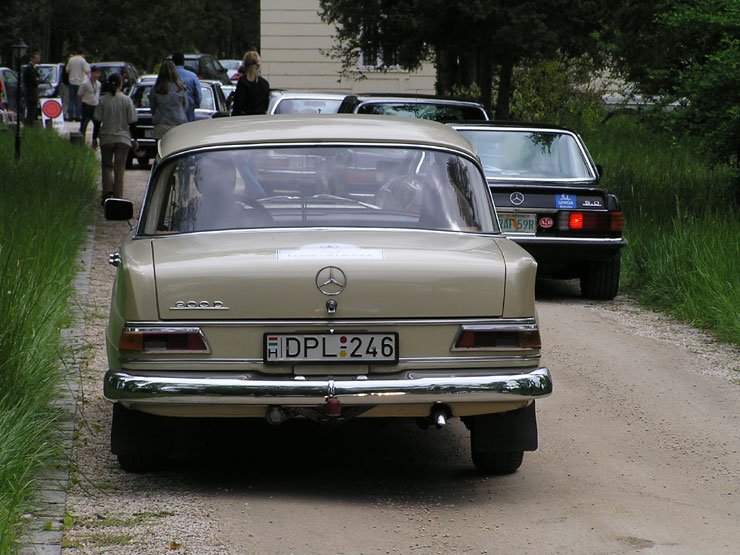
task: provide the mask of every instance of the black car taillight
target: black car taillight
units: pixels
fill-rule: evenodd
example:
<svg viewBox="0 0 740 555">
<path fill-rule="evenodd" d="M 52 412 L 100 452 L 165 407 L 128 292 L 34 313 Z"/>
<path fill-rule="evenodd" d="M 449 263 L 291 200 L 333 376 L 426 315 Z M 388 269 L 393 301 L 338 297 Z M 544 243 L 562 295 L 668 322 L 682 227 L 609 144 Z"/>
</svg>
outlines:
<svg viewBox="0 0 740 555">
<path fill-rule="evenodd" d="M 149 352 L 208 352 L 209 350 L 202 332 L 199 328 L 125 328 L 121 333 L 119 340 L 119 350 L 124 351 Z"/>
<path fill-rule="evenodd" d="M 558 214 L 558 222 L 557 226 L 559 231 L 575 231 L 598 232 L 621 232 L 624 228 L 624 217 L 622 211 L 602 212 L 569 212 L 565 211 Z"/>
</svg>

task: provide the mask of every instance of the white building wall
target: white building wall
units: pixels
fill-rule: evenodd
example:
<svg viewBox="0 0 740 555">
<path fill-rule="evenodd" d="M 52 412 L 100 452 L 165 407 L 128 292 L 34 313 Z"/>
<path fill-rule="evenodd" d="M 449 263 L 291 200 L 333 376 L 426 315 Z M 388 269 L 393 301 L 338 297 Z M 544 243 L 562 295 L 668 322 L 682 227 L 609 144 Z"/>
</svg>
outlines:
<svg viewBox="0 0 740 555">
<path fill-rule="evenodd" d="M 433 64 L 425 64 L 419 71 L 412 73 L 401 71 L 377 72 L 365 72 L 367 79 L 355 80 L 348 78 L 340 79 L 341 63 L 331 58 L 328 53 L 333 44 L 332 37 L 334 29 L 320 20 L 318 0 L 261 0 L 261 44 L 262 74 L 269 82 L 272 88 L 305 89 L 329 91 L 368 92 L 403 92 L 429 94 L 434 94 L 435 70 Z"/>
</svg>

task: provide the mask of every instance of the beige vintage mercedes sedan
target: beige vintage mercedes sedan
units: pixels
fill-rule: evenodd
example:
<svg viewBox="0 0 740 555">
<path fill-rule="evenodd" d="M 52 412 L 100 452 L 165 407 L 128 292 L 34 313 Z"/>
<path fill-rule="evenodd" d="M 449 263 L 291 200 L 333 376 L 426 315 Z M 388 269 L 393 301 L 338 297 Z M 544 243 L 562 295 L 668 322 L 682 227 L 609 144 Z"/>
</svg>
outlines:
<svg viewBox="0 0 740 555">
<path fill-rule="evenodd" d="M 524 452 L 537 449 L 535 400 L 552 392 L 550 372 L 540 365 L 540 338 L 534 303 L 535 261 L 520 247 L 501 234 L 481 165 L 472 146 L 453 129 L 435 122 L 381 116 L 325 115 L 222 118 L 182 125 L 162 138 L 139 220 L 111 261 L 117 268 L 107 333 L 109 368 L 104 379 L 104 395 L 113 402 L 112 450 L 124 470 L 143 471 L 157 467 L 172 453 L 173 434 L 167 431 L 168 422 L 204 417 L 262 419 L 276 425 L 296 418 L 330 426 L 355 418 L 413 418 L 422 426 L 443 427 L 450 418 L 460 417 L 470 431 L 472 461 L 482 473 L 503 474 L 518 470 Z M 108 220 L 132 219 L 134 206 L 125 199 L 109 199 L 104 207 Z"/>
</svg>

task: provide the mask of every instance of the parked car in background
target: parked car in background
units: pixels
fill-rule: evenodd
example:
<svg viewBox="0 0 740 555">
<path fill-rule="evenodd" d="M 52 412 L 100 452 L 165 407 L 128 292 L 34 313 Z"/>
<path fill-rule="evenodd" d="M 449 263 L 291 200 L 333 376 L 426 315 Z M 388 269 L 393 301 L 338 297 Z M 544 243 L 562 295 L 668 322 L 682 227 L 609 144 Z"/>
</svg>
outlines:
<svg viewBox="0 0 740 555">
<path fill-rule="evenodd" d="M 61 97 L 61 92 L 62 76 L 64 64 L 59 63 L 53 64 L 37 64 L 36 68 L 39 78 L 39 83 L 38 90 L 40 98 Z"/>
<path fill-rule="evenodd" d="M 221 65 L 220 61 L 213 55 L 200 53 L 192 53 L 190 54 L 184 54 L 184 67 L 192 71 L 202 80 L 204 79 L 217 80 L 226 85 L 230 84 L 230 80 L 227 69 Z M 170 54 L 166 59 L 172 59 Z"/>
<path fill-rule="evenodd" d="M 315 114 L 330 114 L 337 113 L 342 102 L 349 93 L 342 93 L 311 91 L 294 91 L 278 89 L 273 89 L 270 93 L 270 98 L 268 110 L 268 114 L 287 114 L 292 113 Z"/>
<path fill-rule="evenodd" d="M 16 74 L 12 69 L 5 67 L 0 67 L 0 83 L 2 90 L 0 94 L 0 110 L 2 110 L 1 120 L 5 123 L 15 123 L 18 110 L 18 78 Z M 20 98 L 20 114 L 25 113 L 25 102 L 21 93 Z"/>
<path fill-rule="evenodd" d="M 236 84 L 232 82 L 232 83 L 227 85 L 221 84 L 221 89 L 226 100 L 226 108 L 229 113 L 231 112 L 233 105 L 234 95 L 236 88 Z"/>
<path fill-rule="evenodd" d="M 350 113 L 372 115 L 390 115 L 433 120 L 441 122 L 459 121 L 463 120 L 484 121 L 489 119 L 488 115 L 483 106 L 477 102 L 464 101 L 428 95 L 367 93 L 367 94 L 346 96 L 339 108 L 338 113 Z"/>
<path fill-rule="evenodd" d="M 582 296 L 592 299 L 612 299 L 617 295 L 620 276 L 620 251 L 627 243 L 624 237 L 624 216 L 617 196 L 604 189 L 599 183 L 599 172 L 580 136 L 567 128 L 537 124 L 483 124 L 461 123 L 451 125 L 475 146 L 492 193 L 502 232 L 532 254 L 537 261 L 540 275 L 563 279 L 579 278 Z"/>
<path fill-rule="evenodd" d="M 137 121 L 133 127 L 134 137 L 137 141 L 138 147 L 136 151 L 130 151 L 127 167 L 132 167 L 134 158 L 140 167 L 146 167 L 152 159 L 156 157 L 157 151 L 157 141 L 153 136 L 153 126 L 151 110 L 149 104 L 149 93 L 156 81 L 156 75 L 146 75 L 139 80 L 129 93 L 137 112 Z M 199 108 L 195 110 L 196 120 L 209 119 L 215 114 L 222 116 L 228 116 L 229 112 L 226 107 L 226 100 L 221 89 L 221 83 L 217 81 L 201 80 L 201 86 L 202 100 Z"/>
<path fill-rule="evenodd" d="M 111 259 L 117 270 L 106 338 L 109 368 L 103 380 L 104 395 L 114 403 L 110 447 L 124 470 L 143 471 L 157 467 L 184 446 L 177 443 L 203 419 L 235 418 L 263 420 L 276 425 L 296 419 L 329 427 L 357 418 L 414 419 L 423 427 L 441 427 L 457 416 L 470 428 L 472 462 L 482 473 L 505 474 L 518 470 L 524 453 L 538 448 L 535 401 L 552 392 L 550 372 L 540 365 L 540 338 L 534 300 L 535 262 L 527 252 L 500 234 L 483 171 L 469 143 L 448 127 L 430 121 L 362 116 L 269 115 L 199 121 L 174 128 L 159 143 L 161 158 L 153 169 L 139 221 Z M 122 199 L 106 200 L 106 219 L 127 220 L 133 218 L 133 203 Z"/>
<path fill-rule="evenodd" d="M 101 70 L 101 74 L 100 79 L 102 83 L 105 83 L 109 76 L 114 73 L 121 74 L 123 81 L 123 85 L 122 89 L 125 94 L 129 94 L 130 90 L 136 83 L 140 76 L 140 71 L 132 64 L 128 62 L 115 61 L 111 62 L 98 62 L 90 64 Z"/>
<path fill-rule="evenodd" d="M 240 69 L 242 64 L 242 60 L 232 59 L 220 59 L 219 61 L 222 66 L 226 68 L 228 77 L 231 82 L 238 80 L 240 73 Z"/>
</svg>

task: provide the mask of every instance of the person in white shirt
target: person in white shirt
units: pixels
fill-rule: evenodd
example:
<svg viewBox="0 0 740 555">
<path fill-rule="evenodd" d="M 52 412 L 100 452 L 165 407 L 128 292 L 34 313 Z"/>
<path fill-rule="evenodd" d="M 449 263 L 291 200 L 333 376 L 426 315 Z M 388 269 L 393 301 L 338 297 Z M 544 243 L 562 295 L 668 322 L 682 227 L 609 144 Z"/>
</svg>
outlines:
<svg viewBox="0 0 740 555">
<path fill-rule="evenodd" d="M 80 133 L 85 137 L 87 127 L 89 123 L 93 118 L 94 112 L 99 100 L 101 85 L 99 80 L 101 72 L 99 68 L 93 67 L 92 66 L 89 79 L 79 86 L 78 96 L 82 107 L 81 111 L 82 115 L 80 127 Z M 94 121 L 93 125 L 96 125 Z"/>
<path fill-rule="evenodd" d="M 70 58 L 66 65 L 69 81 L 69 97 L 70 103 L 68 115 L 70 120 L 81 122 L 82 116 L 81 109 L 82 109 L 80 100 L 78 96 L 79 87 L 88 80 L 90 72 L 90 66 L 85 58 L 85 53 L 84 49 L 80 48 L 75 55 Z"/>
</svg>

